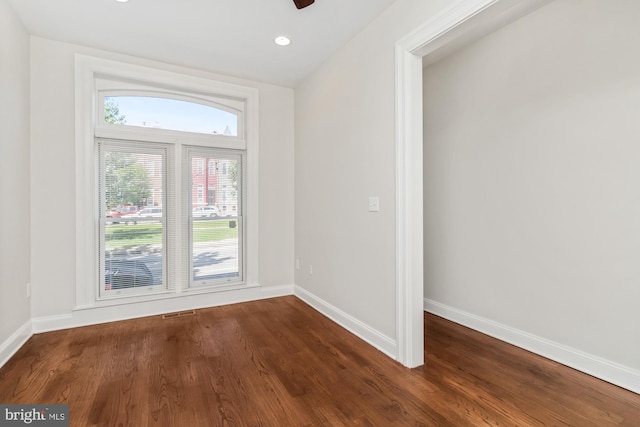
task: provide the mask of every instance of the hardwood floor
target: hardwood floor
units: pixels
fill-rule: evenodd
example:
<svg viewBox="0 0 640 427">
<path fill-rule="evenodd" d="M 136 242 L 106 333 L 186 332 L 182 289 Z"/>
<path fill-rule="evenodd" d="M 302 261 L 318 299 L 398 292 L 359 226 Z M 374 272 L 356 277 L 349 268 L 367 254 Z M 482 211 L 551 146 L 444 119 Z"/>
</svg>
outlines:
<svg viewBox="0 0 640 427">
<path fill-rule="evenodd" d="M 0 403 L 70 403 L 71 426 L 190 426 L 482 426 L 640 426 L 640 396 L 432 315 L 425 314 L 426 366 L 411 370 L 402 367 L 292 296 L 268 300 L 199 310 L 193 315 L 163 319 L 159 316 L 35 335 L 0 371 Z"/>
</svg>

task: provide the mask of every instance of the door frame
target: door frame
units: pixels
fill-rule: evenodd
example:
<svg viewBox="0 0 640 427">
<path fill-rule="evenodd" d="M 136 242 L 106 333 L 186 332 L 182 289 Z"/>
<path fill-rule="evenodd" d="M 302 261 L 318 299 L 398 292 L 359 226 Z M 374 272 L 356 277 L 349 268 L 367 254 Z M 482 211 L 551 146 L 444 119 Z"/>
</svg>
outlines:
<svg viewBox="0 0 640 427">
<path fill-rule="evenodd" d="M 436 62 L 448 54 L 510 23 L 542 6 L 552 0 L 462 0 L 423 24 L 397 42 L 395 50 L 396 88 L 396 311 L 396 325 L 397 361 L 410 368 L 424 364 L 424 330 L 423 213 L 423 105 L 422 78 L 424 65 Z"/>
</svg>

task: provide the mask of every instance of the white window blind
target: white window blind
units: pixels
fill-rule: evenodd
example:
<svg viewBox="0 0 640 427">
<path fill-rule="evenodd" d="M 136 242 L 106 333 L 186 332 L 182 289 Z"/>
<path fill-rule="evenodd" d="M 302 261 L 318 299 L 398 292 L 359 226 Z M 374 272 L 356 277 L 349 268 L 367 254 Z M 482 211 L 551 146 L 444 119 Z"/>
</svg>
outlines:
<svg viewBox="0 0 640 427">
<path fill-rule="evenodd" d="M 167 147 L 163 145 L 130 141 L 97 140 L 97 155 L 99 166 L 98 204 L 100 212 L 98 260 L 99 270 L 99 298 L 163 292 L 172 287 L 167 279 L 167 212 L 169 191 L 167 184 Z"/>
<path fill-rule="evenodd" d="M 244 242 L 243 235 L 242 200 L 243 178 L 242 153 L 230 150 L 210 149 L 202 147 L 184 147 L 184 165 L 183 170 L 192 172 L 184 176 L 184 188 L 190 188 L 195 197 L 187 195 L 183 198 L 183 212 L 189 212 L 189 219 L 183 235 L 183 250 L 186 255 L 185 262 L 188 266 L 188 282 L 190 288 L 226 285 L 243 282 L 243 264 Z M 216 168 L 200 174 L 199 165 Z M 207 188 L 207 200 L 201 200 L 202 188 Z M 216 166 L 225 163 L 228 167 L 224 174 L 222 169 Z"/>
</svg>

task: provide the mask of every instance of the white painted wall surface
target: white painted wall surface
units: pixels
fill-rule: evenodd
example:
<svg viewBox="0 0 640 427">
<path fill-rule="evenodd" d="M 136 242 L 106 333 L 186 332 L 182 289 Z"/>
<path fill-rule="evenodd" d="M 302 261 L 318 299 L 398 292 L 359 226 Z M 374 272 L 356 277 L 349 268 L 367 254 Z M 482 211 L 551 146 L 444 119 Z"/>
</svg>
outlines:
<svg viewBox="0 0 640 427">
<path fill-rule="evenodd" d="M 426 69 L 424 76 L 425 122 L 424 178 L 425 298 L 631 369 L 640 370 L 640 126 L 640 3 L 633 0 L 557 0 Z"/>
<path fill-rule="evenodd" d="M 295 197 L 296 212 L 295 249 L 301 267 L 296 273 L 296 284 L 307 293 L 341 311 L 393 341 L 396 337 L 395 238 L 395 69 L 395 42 L 450 4 L 446 1 L 398 0 L 296 88 Z M 368 212 L 368 196 L 379 196 L 380 212 Z M 313 265 L 313 275 L 309 271 L 309 265 Z"/>
<path fill-rule="evenodd" d="M 31 37 L 32 93 L 32 180 L 33 184 L 32 229 L 33 264 L 32 277 L 34 291 L 33 318 L 70 315 L 75 303 L 75 193 L 74 57 L 75 53 L 134 64 L 258 88 L 260 99 L 259 151 L 260 155 L 260 267 L 259 280 L 264 288 L 293 284 L 293 99 L 293 89 L 286 88 L 188 69 L 40 38 Z M 125 311 L 112 310 L 115 319 Z M 165 306 L 170 309 L 173 303 L 167 302 Z"/>
<path fill-rule="evenodd" d="M 5 0 L 0 0 L 0 255 L 0 365 L 3 357 L 3 344 L 12 337 L 19 339 L 15 335 L 31 318 L 30 301 L 27 297 L 26 286 L 30 281 L 30 202 L 29 97 L 29 36 L 17 16 Z M 30 334 L 30 326 L 23 333 Z"/>
</svg>

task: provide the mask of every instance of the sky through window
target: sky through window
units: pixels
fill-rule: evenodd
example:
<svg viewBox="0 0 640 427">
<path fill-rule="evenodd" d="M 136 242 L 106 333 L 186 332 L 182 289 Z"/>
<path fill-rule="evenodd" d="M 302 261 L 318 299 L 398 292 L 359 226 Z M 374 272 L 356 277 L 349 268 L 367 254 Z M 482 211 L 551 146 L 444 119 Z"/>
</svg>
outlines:
<svg viewBox="0 0 640 427">
<path fill-rule="evenodd" d="M 174 99 L 144 96 L 110 96 L 105 98 L 105 104 L 112 101 L 118 107 L 119 115 L 124 117 L 125 125 L 132 126 L 201 133 L 206 134 L 215 134 L 229 136 L 237 136 L 238 130 L 238 115 L 207 105 Z"/>
</svg>

